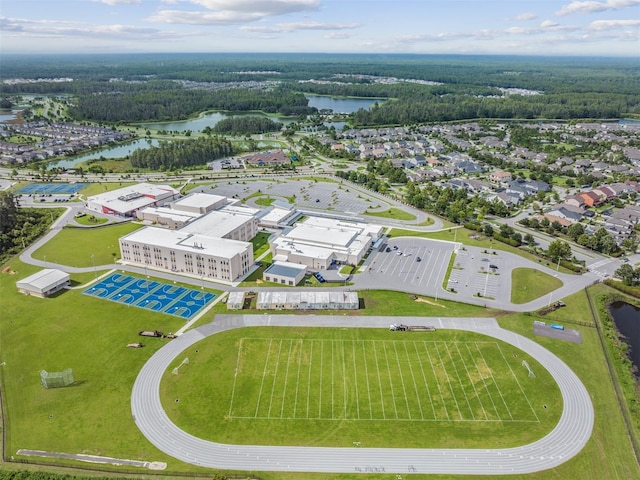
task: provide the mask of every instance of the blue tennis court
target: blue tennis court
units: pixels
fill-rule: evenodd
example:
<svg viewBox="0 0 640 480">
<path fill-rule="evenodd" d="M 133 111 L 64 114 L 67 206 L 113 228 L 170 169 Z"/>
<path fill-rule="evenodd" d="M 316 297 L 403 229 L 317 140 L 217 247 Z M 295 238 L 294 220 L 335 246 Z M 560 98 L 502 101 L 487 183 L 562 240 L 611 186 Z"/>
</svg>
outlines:
<svg viewBox="0 0 640 480">
<path fill-rule="evenodd" d="M 80 183 L 32 183 L 20 189 L 15 193 L 22 194 L 74 194 L 85 187 L 88 184 Z"/>
<path fill-rule="evenodd" d="M 208 292 L 203 292 L 183 287 L 116 273 L 85 290 L 84 294 L 142 308 L 177 316 L 188 320 L 217 296 Z"/>
</svg>

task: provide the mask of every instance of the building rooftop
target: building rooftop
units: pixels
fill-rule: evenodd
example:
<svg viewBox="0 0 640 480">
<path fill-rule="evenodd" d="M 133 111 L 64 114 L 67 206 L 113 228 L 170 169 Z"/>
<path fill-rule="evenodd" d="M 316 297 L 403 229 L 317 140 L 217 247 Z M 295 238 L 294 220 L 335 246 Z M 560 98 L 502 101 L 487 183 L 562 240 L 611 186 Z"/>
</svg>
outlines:
<svg viewBox="0 0 640 480">
<path fill-rule="evenodd" d="M 302 271 L 306 271 L 306 266 L 289 262 L 274 262 L 271 266 L 267 268 L 264 274 L 270 274 L 279 276 L 292 277 L 296 277 Z"/>
<path fill-rule="evenodd" d="M 246 214 L 236 213 L 232 213 L 225 211 L 212 211 L 193 221 L 180 230 L 184 233 L 199 234 L 208 236 L 221 238 L 250 221 L 253 217 Z"/>
<path fill-rule="evenodd" d="M 212 194 L 198 193 L 194 193 L 187 196 L 176 201 L 173 205 L 180 207 L 181 206 L 193 208 L 208 208 L 216 205 L 222 202 L 227 203 L 227 197 Z"/>
</svg>

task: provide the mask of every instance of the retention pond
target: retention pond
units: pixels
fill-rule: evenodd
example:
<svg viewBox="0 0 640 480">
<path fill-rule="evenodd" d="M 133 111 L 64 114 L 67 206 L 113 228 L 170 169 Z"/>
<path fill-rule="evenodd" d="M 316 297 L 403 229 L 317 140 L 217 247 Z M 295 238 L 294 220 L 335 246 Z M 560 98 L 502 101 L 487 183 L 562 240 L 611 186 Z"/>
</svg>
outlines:
<svg viewBox="0 0 640 480">
<path fill-rule="evenodd" d="M 612 316 L 614 323 L 621 334 L 625 337 L 630 349 L 630 358 L 633 365 L 637 368 L 637 372 L 640 371 L 640 308 L 624 302 L 614 302 L 609 306 L 609 310 Z M 636 373 L 637 377 L 640 373 Z"/>
</svg>

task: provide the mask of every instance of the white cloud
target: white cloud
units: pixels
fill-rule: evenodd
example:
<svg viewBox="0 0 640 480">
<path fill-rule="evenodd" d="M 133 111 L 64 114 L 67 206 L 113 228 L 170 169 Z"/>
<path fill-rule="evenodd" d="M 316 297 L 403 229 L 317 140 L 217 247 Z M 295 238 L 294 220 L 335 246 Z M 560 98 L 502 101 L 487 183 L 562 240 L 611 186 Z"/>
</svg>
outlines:
<svg viewBox="0 0 640 480">
<path fill-rule="evenodd" d="M 305 30 L 343 30 L 359 28 L 360 24 L 356 23 L 346 24 L 339 24 L 315 22 L 300 22 L 282 23 L 272 26 L 246 26 L 240 27 L 241 30 L 254 33 L 290 33 Z"/>
<path fill-rule="evenodd" d="M 590 24 L 588 28 L 591 30 L 600 31 L 613 29 L 617 29 L 627 27 L 640 27 L 640 19 L 631 19 L 627 20 L 601 20 L 595 21 Z"/>
<path fill-rule="evenodd" d="M 525 12 L 527 13 L 523 13 L 516 16 L 515 19 L 519 21 L 529 21 L 538 18 L 538 15 L 534 13 L 530 12 Z"/>
<path fill-rule="evenodd" d="M 259 0 L 255 1 L 249 0 L 183 0 L 187 2 L 205 8 L 206 10 L 195 11 L 187 10 L 161 10 L 146 19 L 151 22 L 179 24 L 202 25 L 226 25 L 258 21 L 264 18 L 317 9 L 320 4 L 320 0 Z M 176 0 L 165 0 L 165 3 L 180 3 Z"/>
<path fill-rule="evenodd" d="M 340 32 L 333 32 L 323 36 L 324 39 L 333 40 L 342 40 L 347 39 L 352 37 L 352 35 L 346 33 Z"/>
<path fill-rule="evenodd" d="M 127 5 L 125 4 L 137 5 L 141 4 L 141 0 L 93 0 L 97 2 L 102 3 L 113 6 L 114 5 Z"/>
<path fill-rule="evenodd" d="M 560 16 L 577 13 L 594 13 L 609 10 L 617 10 L 640 5 L 640 0 L 617 0 L 595 1 L 578 1 L 576 0 L 562 7 L 556 14 L 556 15 Z"/>
</svg>

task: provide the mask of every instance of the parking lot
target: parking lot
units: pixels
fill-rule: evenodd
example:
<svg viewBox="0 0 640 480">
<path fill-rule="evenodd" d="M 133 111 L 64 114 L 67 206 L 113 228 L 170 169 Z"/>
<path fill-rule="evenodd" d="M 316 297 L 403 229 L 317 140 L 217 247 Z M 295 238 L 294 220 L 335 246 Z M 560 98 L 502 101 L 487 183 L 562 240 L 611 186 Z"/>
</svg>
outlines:
<svg viewBox="0 0 640 480">
<path fill-rule="evenodd" d="M 316 209 L 320 211 L 333 211 L 341 213 L 360 214 L 366 212 L 368 208 L 388 208 L 387 204 L 362 192 L 352 192 L 349 187 L 335 182 L 304 180 L 283 180 L 279 179 L 267 180 L 246 180 L 237 181 L 223 181 L 193 190 L 238 199 L 250 197 L 246 203 L 251 206 L 252 200 L 263 197 L 279 198 L 287 201 L 292 200 L 298 208 L 309 209 Z"/>
<path fill-rule="evenodd" d="M 504 282 L 503 279 L 509 278 L 511 274 L 503 274 L 504 264 L 499 254 L 483 253 L 483 249 L 467 247 L 467 250 L 458 250 L 455 262 L 449 280 L 449 288 L 454 288 L 457 292 L 494 299 L 501 297 L 505 292 L 510 293 L 510 282 Z"/>
<path fill-rule="evenodd" d="M 442 285 L 450 257 L 454 249 L 454 243 L 418 238 L 395 238 L 387 241 L 387 247 L 381 251 L 373 253 L 365 266 L 365 272 L 358 276 L 357 284 L 363 288 L 384 283 L 388 288 L 418 292 L 431 295 L 442 290 Z"/>
</svg>

